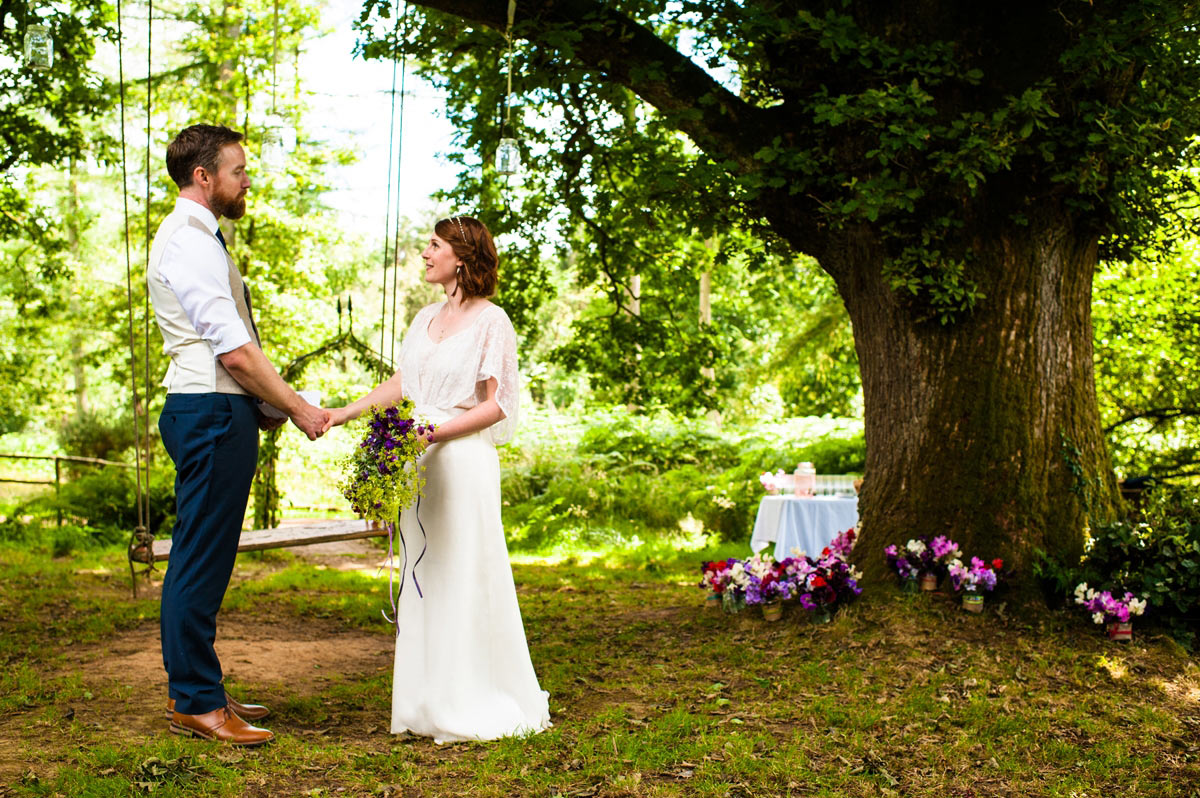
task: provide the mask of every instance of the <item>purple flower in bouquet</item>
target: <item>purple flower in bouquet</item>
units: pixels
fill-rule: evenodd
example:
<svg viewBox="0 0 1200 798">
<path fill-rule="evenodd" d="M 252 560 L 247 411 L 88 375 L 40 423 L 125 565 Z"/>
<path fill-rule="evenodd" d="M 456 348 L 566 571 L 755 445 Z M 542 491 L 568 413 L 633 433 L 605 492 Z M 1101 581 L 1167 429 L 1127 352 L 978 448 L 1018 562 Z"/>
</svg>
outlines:
<svg viewBox="0 0 1200 798">
<path fill-rule="evenodd" d="M 794 585 L 793 594 L 798 597 L 802 607 L 809 610 L 832 610 L 861 594 L 862 590 L 857 583 L 861 576 L 855 568 L 847 562 L 841 553 L 826 549 L 820 559 L 803 558 L 804 564 L 794 563 L 784 570 L 790 573 Z"/>
<path fill-rule="evenodd" d="M 827 551 L 835 553 L 844 559 L 849 557 L 849 555 L 853 549 L 857 540 L 857 534 L 854 528 L 850 528 L 838 535 L 829 545 Z"/>
<path fill-rule="evenodd" d="M 918 566 L 910 561 L 899 549 L 895 544 L 885 547 L 885 555 L 889 568 L 895 571 L 899 579 L 902 583 L 906 581 L 916 581 L 920 573 Z"/>
<path fill-rule="evenodd" d="M 944 563 L 948 563 L 960 557 L 960 551 L 957 543 L 942 535 L 933 538 L 929 545 L 929 549 L 936 560 Z"/>
<path fill-rule="evenodd" d="M 1146 607 L 1146 601 L 1135 597 L 1132 593 L 1127 592 L 1120 598 L 1115 597 L 1108 591 L 1098 592 L 1088 587 L 1087 583 L 1082 583 L 1075 588 L 1075 602 L 1090 611 L 1094 623 L 1100 624 L 1122 622 L 1129 622 L 1132 617 L 1142 615 Z"/>
<path fill-rule="evenodd" d="M 405 399 L 397 406 L 373 407 L 365 420 L 365 430 L 362 440 L 351 455 L 342 461 L 343 475 L 340 486 L 355 512 L 367 518 L 385 523 L 395 523 L 401 510 L 419 498 L 423 485 L 423 479 L 417 462 L 423 450 L 413 432 L 415 424 L 411 417 L 413 410 L 412 401 Z"/>
<path fill-rule="evenodd" d="M 786 578 L 786 567 L 783 562 L 774 562 L 770 554 L 764 552 L 753 556 L 745 562 L 744 567 L 746 575 L 745 602 L 750 605 L 767 603 L 792 597 L 793 583 Z"/>
<path fill-rule="evenodd" d="M 936 537 L 922 536 L 908 540 L 902 549 L 890 545 L 885 551 L 889 564 L 896 572 L 902 582 L 915 577 L 909 576 L 914 568 L 917 574 L 929 573 L 941 578 L 947 574 L 949 564 L 959 558 L 959 545 L 942 534 Z"/>
<path fill-rule="evenodd" d="M 1002 566 L 1002 560 L 994 560 L 990 563 L 984 561 L 977 557 L 972 557 L 969 567 L 965 566 L 957 559 L 951 562 L 948 567 L 949 576 L 954 590 L 963 590 L 969 592 L 989 592 L 995 589 L 999 580 L 997 568 Z"/>
</svg>

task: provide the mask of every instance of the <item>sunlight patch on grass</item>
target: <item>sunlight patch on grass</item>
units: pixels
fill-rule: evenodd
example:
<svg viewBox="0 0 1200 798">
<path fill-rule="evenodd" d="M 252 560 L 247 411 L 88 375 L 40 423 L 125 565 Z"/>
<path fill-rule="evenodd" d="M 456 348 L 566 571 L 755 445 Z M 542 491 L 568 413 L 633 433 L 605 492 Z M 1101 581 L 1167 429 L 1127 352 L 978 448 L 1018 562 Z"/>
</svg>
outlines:
<svg viewBox="0 0 1200 798">
<path fill-rule="evenodd" d="M 1102 654 L 1097 659 L 1097 667 L 1105 671 L 1115 680 L 1119 680 L 1125 678 L 1128 674 L 1128 668 L 1126 662 L 1121 657 L 1112 657 Z"/>
</svg>

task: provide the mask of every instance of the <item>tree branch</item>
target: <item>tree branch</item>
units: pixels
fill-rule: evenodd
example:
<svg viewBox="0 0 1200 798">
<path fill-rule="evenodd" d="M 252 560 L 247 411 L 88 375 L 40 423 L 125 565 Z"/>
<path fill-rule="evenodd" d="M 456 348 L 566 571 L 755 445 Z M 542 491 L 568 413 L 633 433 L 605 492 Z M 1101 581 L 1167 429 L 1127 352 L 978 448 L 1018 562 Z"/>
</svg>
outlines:
<svg viewBox="0 0 1200 798">
<path fill-rule="evenodd" d="M 519 33 L 545 47 L 561 47 L 562 37 L 550 35 L 569 29 L 573 58 L 580 64 L 601 71 L 612 80 L 629 88 L 657 109 L 710 156 L 735 161 L 739 172 L 751 172 L 761 168 L 752 155 L 782 132 L 768 114 L 727 90 L 697 65 L 639 23 L 596 0 L 520 0 L 515 24 Z M 507 0 L 414 0 L 415 4 L 504 31 L 506 26 Z"/>
<path fill-rule="evenodd" d="M 1106 435 L 1119 427 L 1137 420 L 1148 419 L 1154 422 L 1153 426 L 1157 427 L 1166 422 L 1182 418 L 1200 416 L 1200 407 L 1179 406 L 1175 407 L 1153 408 L 1131 412 L 1103 428 Z"/>
</svg>

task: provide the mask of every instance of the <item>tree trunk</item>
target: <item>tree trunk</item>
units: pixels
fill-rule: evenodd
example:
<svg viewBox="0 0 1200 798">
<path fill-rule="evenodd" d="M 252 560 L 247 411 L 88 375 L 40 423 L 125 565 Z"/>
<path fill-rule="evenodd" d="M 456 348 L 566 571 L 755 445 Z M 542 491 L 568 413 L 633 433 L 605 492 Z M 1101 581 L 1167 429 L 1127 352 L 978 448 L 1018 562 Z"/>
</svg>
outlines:
<svg viewBox="0 0 1200 798">
<path fill-rule="evenodd" d="M 1095 239 L 1080 240 L 1060 216 L 995 234 L 976 249 L 986 297 L 975 312 L 950 326 L 924 320 L 880 276 L 881 253 L 869 228 L 847 232 L 821 262 L 833 274 L 852 320 L 864 391 L 867 455 L 865 480 L 860 499 L 862 534 L 855 554 L 869 581 L 885 577 L 884 546 L 919 535 L 948 535 L 959 543 L 965 557 L 1002 558 L 1017 569 L 1025 588 L 1033 586 L 1028 571 L 1036 547 L 1061 555 L 1079 555 L 1088 518 L 1108 518 L 1114 510 L 1116 487 L 1099 420 L 1093 377 L 1090 294 L 1097 254 Z"/>
</svg>

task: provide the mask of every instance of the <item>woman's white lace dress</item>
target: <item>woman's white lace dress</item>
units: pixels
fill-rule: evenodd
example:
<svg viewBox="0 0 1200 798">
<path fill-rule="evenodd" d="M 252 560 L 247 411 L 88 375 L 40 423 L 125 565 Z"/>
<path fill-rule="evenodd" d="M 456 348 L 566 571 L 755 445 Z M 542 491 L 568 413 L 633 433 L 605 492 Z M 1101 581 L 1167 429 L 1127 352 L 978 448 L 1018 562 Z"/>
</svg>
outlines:
<svg viewBox="0 0 1200 798">
<path fill-rule="evenodd" d="M 444 303 L 433 304 L 419 311 L 401 345 L 399 366 L 404 394 L 416 404 L 416 417 L 440 423 L 485 400 L 484 381 L 497 379 L 496 398 L 506 417 L 485 431 L 432 445 L 422 457 L 426 483 L 419 505 L 403 511 L 400 521 L 409 561 L 398 606 L 398 632 L 394 670 L 391 731 L 429 736 L 438 741 L 485 740 L 540 731 L 550 726 L 547 693 L 541 690 L 530 659 L 501 522 L 500 472 L 495 446 L 511 439 L 517 423 L 519 392 L 515 332 L 504 310 L 492 304 L 482 310 L 469 327 L 437 343 L 428 336 L 428 325 Z M 419 563 L 415 562 L 425 543 L 428 547 Z"/>
</svg>

